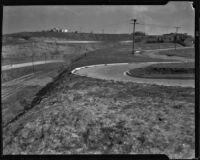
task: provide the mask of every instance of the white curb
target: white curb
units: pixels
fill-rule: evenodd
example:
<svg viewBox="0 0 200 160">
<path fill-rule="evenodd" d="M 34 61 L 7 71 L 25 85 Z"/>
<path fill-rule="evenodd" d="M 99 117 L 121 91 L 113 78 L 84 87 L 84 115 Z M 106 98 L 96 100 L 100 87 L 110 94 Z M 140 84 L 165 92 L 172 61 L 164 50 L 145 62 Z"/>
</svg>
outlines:
<svg viewBox="0 0 200 160">
<path fill-rule="evenodd" d="M 75 74 L 75 72 L 81 69 L 93 67 L 105 66 L 109 66 L 110 65 L 110 66 L 119 65 L 126 65 L 130 63 L 110 63 L 112 64 L 104 64 L 92 65 L 80 67 L 76 68 L 71 71 L 72 74 Z"/>
</svg>

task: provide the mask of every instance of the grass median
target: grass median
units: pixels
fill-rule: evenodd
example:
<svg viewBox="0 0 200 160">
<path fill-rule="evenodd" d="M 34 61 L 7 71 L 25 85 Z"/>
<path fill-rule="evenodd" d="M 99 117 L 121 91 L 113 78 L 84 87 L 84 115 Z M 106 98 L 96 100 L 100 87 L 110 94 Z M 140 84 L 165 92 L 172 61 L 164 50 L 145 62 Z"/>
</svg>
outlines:
<svg viewBox="0 0 200 160">
<path fill-rule="evenodd" d="M 195 74 L 193 73 L 195 72 L 194 63 L 192 62 L 188 62 L 186 63 L 170 63 L 162 64 L 164 63 L 157 64 L 153 64 L 147 67 L 142 68 L 138 68 L 130 70 L 129 69 L 128 75 L 133 77 L 146 78 L 164 79 L 194 79 Z"/>
</svg>

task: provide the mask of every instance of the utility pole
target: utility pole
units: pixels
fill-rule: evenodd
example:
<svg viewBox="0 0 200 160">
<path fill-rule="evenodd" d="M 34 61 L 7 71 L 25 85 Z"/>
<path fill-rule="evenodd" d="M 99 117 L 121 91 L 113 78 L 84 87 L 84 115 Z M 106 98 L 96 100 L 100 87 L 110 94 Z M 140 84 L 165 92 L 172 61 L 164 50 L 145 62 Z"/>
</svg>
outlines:
<svg viewBox="0 0 200 160">
<path fill-rule="evenodd" d="M 133 38 L 132 51 L 133 56 L 134 54 L 134 50 L 135 36 L 135 26 L 137 19 L 132 19 L 130 20 L 134 23 L 130 23 L 133 24 Z"/>
<path fill-rule="evenodd" d="M 32 65 L 33 73 L 35 73 L 34 62 L 34 48 L 32 54 Z M 33 49 L 34 47 L 35 49 L 35 43 L 33 41 Z"/>
<path fill-rule="evenodd" d="M 177 37 L 178 29 L 182 27 L 175 27 L 176 29 L 175 38 L 174 36 L 175 49 L 176 51 L 176 45 Z"/>
<path fill-rule="evenodd" d="M 47 60 L 46 55 L 46 50 L 45 53 L 45 65 L 46 63 L 46 58 Z"/>
<path fill-rule="evenodd" d="M 59 57 L 57 57 L 58 53 L 58 45 L 56 39 L 55 41 L 55 53 L 53 59 L 54 57 L 54 59 Z"/>
<path fill-rule="evenodd" d="M 104 34 L 104 29 L 102 29 L 102 34 Z"/>
</svg>

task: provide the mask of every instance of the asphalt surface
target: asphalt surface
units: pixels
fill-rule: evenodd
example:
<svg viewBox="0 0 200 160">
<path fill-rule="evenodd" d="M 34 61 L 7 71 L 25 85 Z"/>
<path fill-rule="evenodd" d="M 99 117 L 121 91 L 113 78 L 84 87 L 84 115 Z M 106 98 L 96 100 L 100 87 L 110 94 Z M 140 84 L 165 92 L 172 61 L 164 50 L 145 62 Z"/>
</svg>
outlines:
<svg viewBox="0 0 200 160">
<path fill-rule="evenodd" d="M 194 80 L 192 79 L 158 79 L 140 78 L 132 77 L 127 75 L 127 72 L 131 69 L 146 67 L 152 64 L 163 63 L 192 62 L 195 60 L 182 57 L 178 57 L 174 56 L 175 57 L 169 57 L 165 55 L 158 55 L 154 53 L 156 52 L 150 51 L 149 51 L 142 54 L 138 54 L 138 56 L 142 56 L 154 58 L 160 58 L 170 60 L 167 62 L 158 62 L 128 63 L 105 64 L 98 65 L 86 66 L 74 69 L 72 73 L 77 75 L 95 78 L 99 79 L 110 80 L 128 82 L 142 83 L 169 86 L 194 87 Z"/>
</svg>

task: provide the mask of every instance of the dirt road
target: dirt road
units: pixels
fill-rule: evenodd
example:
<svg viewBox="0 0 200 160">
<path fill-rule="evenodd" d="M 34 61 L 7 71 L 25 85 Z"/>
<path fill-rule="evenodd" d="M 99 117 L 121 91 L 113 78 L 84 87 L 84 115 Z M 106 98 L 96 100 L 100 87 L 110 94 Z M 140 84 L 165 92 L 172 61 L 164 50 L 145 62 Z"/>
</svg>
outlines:
<svg viewBox="0 0 200 160">
<path fill-rule="evenodd" d="M 49 60 L 45 61 L 39 61 L 31 62 L 16 64 L 10 65 L 6 65 L 2 66 L 2 71 L 9 70 L 15 68 L 19 68 L 26 67 L 34 65 L 39 65 L 43 64 L 52 63 L 65 62 L 62 60 Z"/>
</svg>

